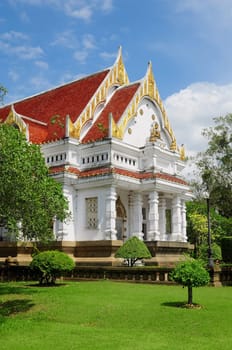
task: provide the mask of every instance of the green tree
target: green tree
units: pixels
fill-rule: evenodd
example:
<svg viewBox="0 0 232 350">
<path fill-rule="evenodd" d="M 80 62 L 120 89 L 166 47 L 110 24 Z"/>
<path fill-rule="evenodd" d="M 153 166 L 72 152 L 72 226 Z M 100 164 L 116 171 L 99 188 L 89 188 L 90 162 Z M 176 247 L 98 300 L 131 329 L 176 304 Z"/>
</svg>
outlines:
<svg viewBox="0 0 232 350">
<path fill-rule="evenodd" d="M 135 236 L 130 238 L 116 251 L 115 257 L 120 258 L 122 258 L 126 260 L 128 264 L 128 266 L 133 266 L 137 260 L 143 259 L 147 259 L 151 258 L 151 255 L 145 243 Z"/>
<path fill-rule="evenodd" d="M 2 104 L 4 99 L 4 97 L 7 93 L 7 89 L 4 87 L 0 85 L 0 104 Z"/>
<path fill-rule="evenodd" d="M 62 252 L 53 250 L 49 250 L 40 253 L 34 256 L 32 261 L 30 264 L 31 269 L 38 275 L 40 285 L 41 284 L 55 284 L 56 279 L 60 277 L 65 273 L 74 269 L 75 265 L 74 261 L 66 254 Z"/>
<path fill-rule="evenodd" d="M 26 140 L 25 136 L 14 127 L 4 124 L 0 124 L 0 222 L 5 225 L 12 240 L 18 239 L 43 241 L 53 239 L 53 229 L 52 224 L 55 217 L 60 221 L 64 221 L 68 216 L 68 204 L 67 199 L 63 196 L 62 187 L 59 183 L 49 176 L 49 172 L 42 155 L 39 146 L 30 144 Z"/>
<path fill-rule="evenodd" d="M 188 289 L 188 303 L 189 305 L 193 305 L 193 287 L 198 287 L 207 285 L 210 281 L 210 279 L 208 271 L 204 268 L 202 263 L 200 260 L 196 260 L 191 258 L 189 258 L 184 261 L 179 262 L 176 266 L 174 270 L 172 272 L 170 276 L 172 280 L 180 284 Z"/>
<path fill-rule="evenodd" d="M 201 191 L 207 190 L 209 192 L 211 205 L 218 209 L 218 210 L 223 216 L 230 217 L 232 216 L 232 208 L 231 204 L 232 198 L 232 114 L 225 115 L 227 116 L 214 118 L 215 126 L 203 130 L 203 134 L 208 140 L 208 147 L 205 151 L 198 154 L 196 164 L 198 170 L 198 174 L 201 180 L 201 183 L 197 182 L 195 187 L 200 187 Z"/>
<path fill-rule="evenodd" d="M 207 214 L 206 201 L 204 200 L 201 201 L 196 200 L 187 203 L 187 233 L 189 242 L 195 245 L 194 253 L 194 257 L 204 259 L 202 260 L 207 261 L 208 239 L 208 231 Z M 210 211 L 210 228 L 212 244 L 212 251 L 214 259 L 221 260 L 221 256 L 220 247 L 222 238 L 226 236 L 230 235 L 232 222 L 232 218 L 228 218 L 223 216 L 217 212 L 214 207 L 211 206 Z"/>
</svg>

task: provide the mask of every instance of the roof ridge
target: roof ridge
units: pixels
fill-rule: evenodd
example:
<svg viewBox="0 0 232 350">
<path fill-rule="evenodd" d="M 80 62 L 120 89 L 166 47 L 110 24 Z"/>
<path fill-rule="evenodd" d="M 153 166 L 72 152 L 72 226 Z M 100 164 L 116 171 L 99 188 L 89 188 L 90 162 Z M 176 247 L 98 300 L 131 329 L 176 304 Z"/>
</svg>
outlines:
<svg viewBox="0 0 232 350">
<path fill-rule="evenodd" d="M 78 79 L 74 79 L 67 82 L 63 82 L 63 83 L 50 88 L 51 89 L 41 91 L 32 95 L 25 97 L 24 98 L 9 102 L 9 103 L 2 106 L 0 106 L 0 110 L 5 108 L 10 107 L 14 104 L 28 100 L 44 94 L 46 94 L 52 91 L 56 90 L 65 86 L 70 85 L 79 81 L 84 80 L 86 79 L 110 70 L 113 66 L 111 66 L 109 67 L 98 71 L 92 74 L 86 75 L 82 75 L 84 76 Z"/>
</svg>

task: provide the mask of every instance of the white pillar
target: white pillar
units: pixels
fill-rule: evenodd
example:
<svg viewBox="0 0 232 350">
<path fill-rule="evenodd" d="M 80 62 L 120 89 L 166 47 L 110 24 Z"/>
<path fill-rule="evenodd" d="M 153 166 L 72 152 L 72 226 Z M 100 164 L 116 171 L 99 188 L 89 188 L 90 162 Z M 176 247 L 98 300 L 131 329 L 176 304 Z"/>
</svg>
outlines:
<svg viewBox="0 0 232 350">
<path fill-rule="evenodd" d="M 149 193 L 149 197 L 148 201 L 149 205 L 148 220 L 148 240 L 158 240 L 160 239 L 159 224 L 159 209 L 158 211 L 159 198 L 158 193 L 155 191 Z"/>
<path fill-rule="evenodd" d="M 116 202 L 117 196 L 115 188 L 112 185 L 108 190 L 107 192 L 105 204 L 106 212 L 105 218 L 106 216 L 105 229 L 105 239 L 108 240 L 117 240 L 116 232 Z"/>
<path fill-rule="evenodd" d="M 144 235 L 142 231 L 142 222 L 143 218 L 142 217 L 142 203 L 143 205 L 142 195 L 139 193 L 131 193 L 129 196 L 129 211 L 130 215 L 129 222 L 130 232 L 130 236 L 136 236 L 140 239 L 143 240 Z"/>
<path fill-rule="evenodd" d="M 61 221 L 57 220 L 53 223 L 53 227 L 54 233 L 56 237 L 58 240 L 71 241 L 75 241 L 75 229 L 74 227 L 75 217 L 74 200 L 76 192 L 72 186 L 64 184 L 63 189 L 63 193 L 66 198 L 67 198 L 69 206 L 70 217 L 66 220 L 63 222 L 59 222 Z"/>
<path fill-rule="evenodd" d="M 172 233 L 171 240 L 174 241 L 181 241 L 182 239 L 182 226 L 181 207 L 181 202 L 179 196 L 175 196 L 172 201 Z"/>
<path fill-rule="evenodd" d="M 160 236 L 160 240 L 163 241 L 165 240 L 166 232 L 166 199 L 164 198 L 160 198 L 159 201 L 159 224 Z"/>
<path fill-rule="evenodd" d="M 182 200 L 181 212 L 182 220 L 182 240 L 183 242 L 187 242 L 187 229 L 186 212 L 186 207 L 185 202 L 186 201 Z"/>
</svg>

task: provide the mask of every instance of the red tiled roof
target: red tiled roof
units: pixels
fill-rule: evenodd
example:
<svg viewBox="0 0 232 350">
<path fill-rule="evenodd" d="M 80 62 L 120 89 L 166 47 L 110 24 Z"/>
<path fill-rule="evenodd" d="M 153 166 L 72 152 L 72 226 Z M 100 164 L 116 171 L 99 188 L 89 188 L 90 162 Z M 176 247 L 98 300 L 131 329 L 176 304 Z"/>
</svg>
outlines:
<svg viewBox="0 0 232 350">
<path fill-rule="evenodd" d="M 30 136 L 30 141 L 37 143 L 53 140 L 64 137 L 65 127 L 65 119 L 66 115 L 69 115 L 72 121 L 75 122 L 108 73 L 109 69 L 73 82 L 64 85 L 42 93 L 28 98 L 15 103 L 14 104 L 15 111 L 20 114 L 42 122 L 47 123 L 47 136 L 45 131 L 41 132 L 43 128 L 38 127 L 38 135 L 34 135 L 37 133 L 35 123 L 31 128 L 32 122 L 29 120 L 23 120 L 29 125 L 29 129 L 33 130 Z M 10 105 L 0 108 L 0 120 L 5 120 L 10 112 Z M 60 116 L 58 117 L 54 119 L 54 116 Z"/>
<path fill-rule="evenodd" d="M 76 168 L 70 167 L 65 168 L 65 166 L 57 166 L 59 167 L 54 167 L 50 168 L 50 173 L 59 173 L 66 172 L 76 174 L 78 178 L 82 178 L 91 177 L 109 174 L 116 174 L 120 175 L 134 178 L 139 180 L 154 179 L 156 178 L 165 180 L 169 182 L 173 182 L 178 183 L 184 185 L 188 185 L 186 181 L 173 175 L 171 175 L 163 173 L 141 172 L 137 172 L 131 171 L 125 169 L 117 168 L 101 167 L 103 168 L 90 169 L 82 171 Z"/>
<path fill-rule="evenodd" d="M 175 176 L 163 173 L 156 173 L 155 176 L 156 177 L 167 181 L 179 183 L 187 186 L 189 184 L 184 180 Z"/>
<path fill-rule="evenodd" d="M 120 88 L 116 91 L 106 106 L 89 131 L 82 140 L 83 143 L 85 143 L 101 139 L 108 136 L 109 120 L 109 113 L 112 113 L 115 123 L 117 123 L 137 90 L 139 86 L 139 83 L 135 83 L 135 84 Z"/>
</svg>

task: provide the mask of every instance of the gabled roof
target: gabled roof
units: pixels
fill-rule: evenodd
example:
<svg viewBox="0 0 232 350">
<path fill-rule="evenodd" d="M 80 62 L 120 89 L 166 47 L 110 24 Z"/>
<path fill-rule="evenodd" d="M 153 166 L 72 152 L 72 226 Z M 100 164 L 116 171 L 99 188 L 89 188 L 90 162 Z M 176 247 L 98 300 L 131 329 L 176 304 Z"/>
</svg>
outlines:
<svg viewBox="0 0 232 350">
<path fill-rule="evenodd" d="M 94 141 L 101 139 L 109 135 L 109 117 L 110 113 L 111 113 L 115 123 L 117 123 L 137 90 L 140 84 L 136 83 L 134 84 L 119 88 L 116 91 L 97 119 L 82 140 L 83 143 Z"/>
<path fill-rule="evenodd" d="M 64 129 L 66 115 L 69 115 L 72 122 L 75 122 L 78 117 L 97 90 L 109 72 L 109 69 L 95 74 L 50 90 L 14 103 L 14 110 L 23 117 L 24 116 L 35 120 L 33 121 L 25 118 L 25 122 L 29 127 L 29 138 L 31 142 L 36 143 L 47 142 L 59 138 L 63 138 L 65 134 L 65 127 Z M 6 120 L 11 110 L 11 105 L 0 108 L 0 118 L 4 121 Z M 36 120 L 47 124 L 43 126 L 36 124 Z"/>
<path fill-rule="evenodd" d="M 172 130 L 156 85 L 152 70 L 152 65 L 149 63 L 146 75 L 143 79 L 136 83 L 130 84 L 123 62 L 120 47 L 117 59 L 112 67 L 97 73 L 27 98 L 10 105 L 0 108 L 0 121 L 12 124 L 17 124 L 20 130 L 25 133 L 29 141 L 36 144 L 47 143 L 67 137 L 76 138 L 80 143 L 92 142 L 107 137 L 114 137 L 122 140 L 129 124 L 136 116 L 138 107 L 143 98 L 148 98 L 154 101 L 162 116 L 164 128 L 168 136 L 168 146 L 171 151 L 177 151 L 176 139 Z"/>
</svg>

